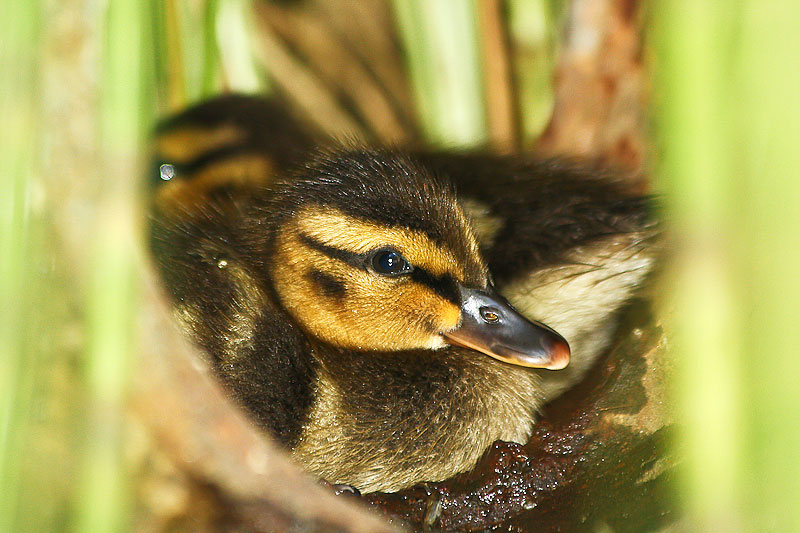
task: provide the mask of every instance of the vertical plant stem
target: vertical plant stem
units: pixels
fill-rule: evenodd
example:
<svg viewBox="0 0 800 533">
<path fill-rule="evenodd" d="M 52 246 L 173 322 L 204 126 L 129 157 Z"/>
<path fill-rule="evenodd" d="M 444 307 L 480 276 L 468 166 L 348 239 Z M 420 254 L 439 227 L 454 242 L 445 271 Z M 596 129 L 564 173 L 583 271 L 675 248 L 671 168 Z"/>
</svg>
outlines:
<svg viewBox="0 0 800 533">
<path fill-rule="evenodd" d="M 207 0 L 203 16 L 203 25 L 202 29 L 203 41 L 203 60 L 201 93 L 202 97 L 207 98 L 214 94 L 219 89 L 220 75 L 220 66 L 219 64 L 220 56 L 217 44 L 216 33 L 216 25 L 218 17 L 220 0 Z"/>
<path fill-rule="evenodd" d="M 87 412 L 88 425 L 77 512 L 75 531 L 89 532 L 102 531 L 120 531 L 126 529 L 130 489 L 122 456 L 124 432 L 124 406 L 129 378 L 132 347 L 133 306 L 135 299 L 135 280 L 132 257 L 133 233 L 130 221 L 133 212 L 124 205 L 115 206 L 110 201 L 98 218 L 98 232 L 92 255 L 93 271 L 88 298 L 87 332 L 89 341 L 87 356 L 86 382 L 89 400 Z"/>
<path fill-rule="evenodd" d="M 743 326 L 747 335 L 742 362 L 745 392 L 748 398 L 743 414 L 748 428 L 745 442 L 744 507 L 752 509 L 747 526 L 752 530 L 800 531 L 800 456 L 800 407 L 797 378 L 800 374 L 800 312 L 800 281 L 796 272 L 800 259 L 800 241 L 798 207 L 800 203 L 800 70 L 800 37 L 797 32 L 800 21 L 800 4 L 791 0 L 778 0 L 766 3 L 753 0 L 742 0 L 734 43 L 742 48 L 735 55 L 731 85 L 735 93 L 736 138 L 732 139 L 730 150 L 737 163 L 741 162 L 741 213 L 734 218 L 738 221 L 737 254 L 744 267 L 741 278 L 747 321 Z"/>
<path fill-rule="evenodd" d="M 800 41 L 794 28 L 800 23 L 800 6 L 790 0 L 767 3 L 743 0 L 723 4 L 685 1 L 660 1 L 654 13 L 656 24 L 655 54 L 658 122 L 662 145 L 660 184 L 667 196 L 679 248 L 673 290 L 681 378 L 676 392 L 683 426 L 682 448 L 688 458 L 683 492 L 689 514 L 698 530 L 794 531 L 799 530 L 800 468 L 796 453 L 800 445 L 796 376 L 800 374 L 798 302 L 800 298 L 800 282 L 795 272 L 800 254 L 796 209 L 800 202 L 800 153 L 796 146 L 800 131 L 800 75 L 796 66 L 800 57 Z"/>
<path fill-rule="evenodd" d="M 554 104 L 553 85 L 555 38 L 554 24 L 555 17 L 551 17 L 546 0 L 508 0 L 508 26 L 512 43 L 512 63 L 514 74 L 515 89 L 517 93 L 520 135 L 523 145 L 530 145 L 540 134 L 550 120 Z"/>
<path fill-rule="evenodd" d="M 183 59 L 184 55 L 179 12 L 177 4 L 179 0 L 164 0 L 163 9 L 165 34 L 163 38 L 165 43 L 167 71 L 167 88 L 168 108 L 175 111 L 185 106 L 187 97 L 186 78 Z"/>
<path fill-rule="evenodd" d="M 518 147 L 518 117 L 514 86 L 512 82 L 508 27 L 505 16 L 504 3 L 499 0 L 478 0 L 477 5 L 480 24 L 484 69 L 483 70 L 489 141 L 491 146 L 500 151 L 511 151 Z"/>
<path fill-rule="evenodd" d="M 17 530 L 22 466 L 25 462 L 27 433 L 34 408 L 33 388 L 36 356 L 29 341 L 32 335 L 29 323 L 33 315 L 32 302 L 34 298 L 33 271 L 40 242 L 36 240 L 38 228 L 32 226 L 30 207 L 31 186 L 37 166 L 37 155 L 34 148 L 39 132 L 39 91 L 40 85 L 39 58 L 41 3 L 34 1 L 8 4 L 0 20 L 0 81 L 0 108 L 5 126 L 0 130 L 0 212 L 0 333 L 0 485 L 2 492 L 0 499 L 0 532 Z"/>
<path fill-rule="evenodd" d="M 218 87 L 219 76 L 218 59 L 215 27 L 217 18 L 218 6 L 218 0 L 206 0 L 197 2 L 178 2 L 176 6 L 177 15 L 175 21 L 177 34 L 180 42 L 179 51 L 181 67 L 183 71 L 185 83 L 185 98 L 187 104 L 206 98 L 214 93 Z"/>
<path fill-rule="evenodd" d="M 156 99 L 158 106 L 154 111 L 159 114 L 167 112 L 171 104 L 171 88 L 169 83 L 170 75 L 170 56 L 167 26 L 167 2 L 160 0 L 145 0 L 149 8 L 149 22 L 150 62 L 151 70 L 148 74 L 153 81 L 148 95 Z"/>
<path fill-rule="evenodd" d="M 689 458 L 684 482 L 690 514 L 705 528 L 731 527 L 738 518 L 731 514 L 738 499 L 741 409 L 739 402 L 741 387 L 738 365 L 741 358 L 742 318 L 739 313 L 734 262 L 732 212 L 733 167 L 730 160 L 727 116 L 730 95 L 723 82 L 726 76 L 722 50 L 730 42 L 726 27 L 730 22 L 725 13 L 729 7 L 712 3 L 662 2 L 658 14 L 657 86 L 663 91 L 659 117 L 664 148 L 660 175 L 675 221 L 674 228 L 681 241 L 678 257 L 678 277 L 673 285 L 677 312 L 675 321 L 680 367 L 677 395 L 684 431 L 681 437 Z"/>
<path fill-rule="evenodd" d="M 487 139 L 484 96 L 481 78 L 481 64 L 478 46 L 479 41 L 474 0 L 463 2 L 448 2 L 444 0 L 395 0 L 393 4 L 399 26 L 399 32 L 407 54 L 412 85 L 417 101 L 418 116 L 427 140 L 434 145 L 445 145 L 466 147 L 485 143 Z"/>
<path fill-rule="evenodd" d="M 34 403 L 33 392 L 37 357 L 31 346 L 32 329 L 29 324 L 32 317 L 35 292 L 32 282 L 39 248 L 37 220 L 31 220 L 31 187 L 38 164 L 35 143 L 39 136 L 39 113 L 38 100 L 40 84 L 39 57 L 41 34 L 41 5 L 37 0 L 27 3 L 10 5 L 0 24 L 0 67 L 5 74 L 0 82 L 0 107 L 3 113 L 5 126 L 0 132 L 0 220 L 0 369 L 0 486 L 4 495 L 0 498 L 0 531 L 14 531 L 20 522 L 19 509 L 21 494 L 20 485 Z"/>
<path fill-rule="evenodd" d="M 91 259 L 86 300 L 86 322 L 87 348 L 85 358 L 85 385 L 87 389 L 87 429 L 76 501 L 74 530 L 84 532 L 126 530 L 130 500 L 128 477 L 122 455 L 124 432 L 124 412 L 133 348 L 134 307 L 137 281 L 134 268 L 137 239 L 134 224 L 134 205 L 140 180 L 138 163 L 143 129 L 141 106 L 144 101 L 143 86 L 152 68 L 143 68 L 144 52 L 151 48 L 144 42 L 150 13 L 146 3 L 110 2 L 106 6 L 104 23 L 103 70 L 99 124 L 103 159 L 98 162 L 106 179 L 100 182 L 99 204 L 94 219 L 95 228 L 94 241 L 90 243 Z"/>
<path fill-rule="evenodd" d="M 256 54 L 252 36 L 261 30 L 253 20 L 252 5 L 246 0 L 217 0 L 219 4 L 214 27 L 217 47 L 220 57 L 220 63 L 219 67 L 225 80 L 226 89 L 248 92 L 262 92 L 268 89 L 263 73 L 257 69 Z"/>
</svg>

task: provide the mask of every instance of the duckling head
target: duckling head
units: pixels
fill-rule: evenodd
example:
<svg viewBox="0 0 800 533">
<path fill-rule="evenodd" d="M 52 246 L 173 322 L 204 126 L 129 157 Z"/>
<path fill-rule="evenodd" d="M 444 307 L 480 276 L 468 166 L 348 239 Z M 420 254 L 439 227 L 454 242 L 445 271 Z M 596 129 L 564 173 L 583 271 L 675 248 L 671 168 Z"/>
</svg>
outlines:
<svg viewBox="0 0 800 533">
<path fill-rule="evenodd" d="M 321 154 L 305 166 L 293 178 L 277 188 L 267 209 L 272 231 L 267 233 L 265 265 L 280 302 L 307 333 L 329 344 L 351 350 L 385 352 L 422 349 L 435 350 L 451 345 L 465 346 L 505 362 L 529 367 L 558 369 L 568 365 L 570 348 L 560 335 L 545 325 L 526 319 L 492 288 L 491 277 L 469 223 L 458 202 L 453 186 L 409 158 L 388 151 L 356 150 L 347 152 Z"/>
</svg>

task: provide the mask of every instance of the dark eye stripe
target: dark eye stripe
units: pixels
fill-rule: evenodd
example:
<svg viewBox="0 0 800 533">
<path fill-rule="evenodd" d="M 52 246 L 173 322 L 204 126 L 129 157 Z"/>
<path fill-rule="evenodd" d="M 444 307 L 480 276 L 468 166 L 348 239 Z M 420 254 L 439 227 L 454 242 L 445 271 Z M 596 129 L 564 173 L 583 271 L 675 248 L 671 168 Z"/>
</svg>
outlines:
<svg viewBox="0 0 800 533">
<path fill-rule="evenodd" d="M 422 269 L 416 268 L 410 275 L 411 279 L 432 289 L 436 294 L 457 305 L 461 306 L 461 298 L 457 279 L 453 276 L 449 275 L 435 276 Z"/>
<path fill-rule="evenodd" d="M 416 266 L 409 276 L 412 280 L 433 290 L 436 294 L 457 305 L 461 303 L 460 293 L 457 279 L 451 275 L 435 276 Z M 300 238 L 304 244 L 330 257 L 344 262 L 358 269 L 365 269 L 368 254 L 360 254 L 329 246 L 301 233 Z"/>
<path fill-rule="evenodd" d="M 304 234 L 300 233 L 300 240 L 309 247 L 322 253 L 327 256 L 344 262 L 356 268 L 363 269 L 366 260 L 367 254 L 361 254 L 344 250 L 324 244 Z"/>
</svg>

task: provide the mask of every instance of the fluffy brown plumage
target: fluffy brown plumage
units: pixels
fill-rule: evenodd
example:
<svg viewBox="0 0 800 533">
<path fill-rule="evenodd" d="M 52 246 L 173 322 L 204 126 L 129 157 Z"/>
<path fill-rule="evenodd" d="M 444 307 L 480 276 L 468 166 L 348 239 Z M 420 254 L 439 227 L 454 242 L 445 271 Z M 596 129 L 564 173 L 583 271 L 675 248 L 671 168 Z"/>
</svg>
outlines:
<svg viewBox="0 0 800 533">
<path fill-rule="evenodd" d="M 269 102 L 241 97 L 225 97 L 202 105 L 166 123 L 160 130 L 157 162 L 172 165 L 174 177 L 154 189 L 153 249 L 179 318 L 206 353 L 223 381 L 260 424 L 289 446 L 295 458 L 309 471 L 332 482 L 352 484 L 363 491 L 395 491 L 421 481 L 437 481 L 471 468 L 490 443 L 498 439 L 525 443 L 540 405 L 580 378 L 609 341 L 615 312 L 631 298 L 653 265 L 653 246 L 646 199 L 632 194 L 612 179 L 555 161 L 513 157 L 366 149 L 308 150 L 311 137 Z M 531 320 L 543 320 L 567 338 L 573 351 L 569 368 L 555 372 L 506 363 L 475 350 L 449 344 L 447 333 L 464 328 L 464 290 L 491 291 L 494 286 Z M 300 150 L 288 158 L 284 148 L 296 134 Z M 558 338 L 545 329 L 537 329 L 551 348 Z M 204 141 L 191 142 L 191 131 L 204 132 Z M 253 165 L 236 166 L 243 156 Z"/>
</svg>

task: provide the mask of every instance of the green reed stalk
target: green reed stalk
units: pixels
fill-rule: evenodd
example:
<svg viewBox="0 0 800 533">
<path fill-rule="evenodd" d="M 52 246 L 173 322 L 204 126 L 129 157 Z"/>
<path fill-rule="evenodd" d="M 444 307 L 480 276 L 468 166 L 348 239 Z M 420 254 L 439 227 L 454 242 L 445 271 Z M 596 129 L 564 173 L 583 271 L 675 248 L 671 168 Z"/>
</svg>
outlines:
<svg viewBox="0 0 800 533">
<path fill-rule="evenodd" d="M 402 41 L 406 51 L 412 87 L 416 96 L 418 116 L 427 140 L 434 145 L 447 146 L 472 146 L 486 142 L 486 123 L 481 76 L 479 41 L 474 0 L 463 2 L 449 2 L 445 0 L 396 0 L 393 4 Z"/>
<path fill-rule="evenodd" d="M 800 203 L 800 152 L 796 146 L 800 121 L 800 71 L 796 68 L 800 55 L 800 38 L 795 30 L 800 21 L 800 5 L 790 0 L 765 3 L 748 0 L 722 3 L 663 0 L 654 9 L 657 120 L 661 142 L 660 186 L 665 192 L 677 243 L 676 269 L 672 285 L 679 372 L 676 394 L 682 426 L 681 451 L 688 457 L 682 492 L 693 526 L 703 530 L 800 531 L 800 461 L 796 461 L 800 438 L 796 377 L 800 372 L 798 355 L 800 283 L 794 271 L 800 259 L 797 207 Z"/>
<path fill-rule="evenodd" d="M 101 191 L 94 216 L 95 232 L 88 248 L 90 265 L 87 282 L 85 331 L 87 336 L 83 378 L 87 397 L 84 440 L 75 503 L 73 530 L 86 532 L 127 530 L 131 502 L 129 473 L 123 458 L 125 431 L 125 407 L 132 361 L 135 348 L 133 338 L 137 281 L 135 270 L 136 248 L 139 243 L 135 225 L 135 211 L 141 174 L 142 141 L 145 128 L 143 108 L 152 109 L 152 92 L 143 89 L 152 80 L 147 75 L 155 70 L 145 63 L 151 61 L 149 37 L 150 6 L 146 3 L 109 2 L 104 13 L 104 42 L 101 49 L 103 65 L 100 89 L 99 124 L 101 157 L 97 164 L 105 178 L 98 183 Z"/>
<path fill-rule="evenodd" d="M 508 5 L 508 19 L 513 61 L 518 95 L 521 135 L 524 147 L 530 145 L 541 134 L 551 117 L 554 103 L 553 80 L 555 62 L 556 24 L 552 13 L 553 9 L 546 0 L 509 0 Z"/>
<path fill-rule="evenodd" d="M 33 267 L 40 244 L 37 240 L 39 229 L 31 218 L 31 182 L 36 171 L 38 160 L 34 144 L 39 132 L 39 112 L 38 101 L 40 82 L 38 42 L 41 30 L 41 3 L 33 1 L 7 4 L 0 20 L 0 81 L 0 105 L 4 126 L 0 130 L 0 260 L 0 494 L 0 531 L 14 531 L 18 528 L 22 481 L 26 454 L 26 445 L 35 404 L 33 393 L 37 358 L 32 345 L 29 324 L 33 318 Z"/>
</svg>

